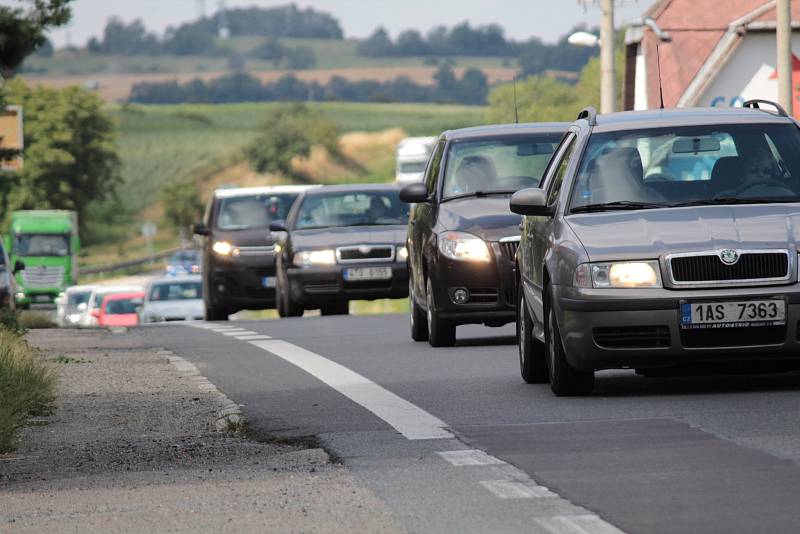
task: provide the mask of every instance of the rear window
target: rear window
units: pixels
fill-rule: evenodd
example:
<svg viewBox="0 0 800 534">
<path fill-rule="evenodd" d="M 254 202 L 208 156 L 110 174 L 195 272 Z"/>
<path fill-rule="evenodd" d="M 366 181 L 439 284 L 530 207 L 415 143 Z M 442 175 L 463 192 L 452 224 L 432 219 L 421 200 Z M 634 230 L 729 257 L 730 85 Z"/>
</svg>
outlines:
<svg viewBox="0 0 800 534">
<path fill-rule="evenodd" d="M 272 221 L 285 219 L 294 201 L 299 195 L 284 193 L 282 194 L 263 194 L 225 198 L 220 199 L 216 225 L 218 229 L 225 231 L 232 231 L 268 227 Z"/>
<path fill-rule="evenodd" d="M 179 282 L 163 283 L 157 284 L 152 287 L 148 296 L 149 301 L 155 302 L 200 299 L 202 298 L 202 283 L 198 281 L 192 281 L 188 282 Z"/>
</svg>

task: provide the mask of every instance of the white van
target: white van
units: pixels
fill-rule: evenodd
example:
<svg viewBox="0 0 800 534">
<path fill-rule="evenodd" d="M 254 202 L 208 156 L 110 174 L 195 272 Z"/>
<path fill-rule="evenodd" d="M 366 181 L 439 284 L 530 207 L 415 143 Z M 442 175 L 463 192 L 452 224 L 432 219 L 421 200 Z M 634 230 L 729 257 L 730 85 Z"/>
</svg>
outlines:
<svg viewBox="0 0 800 534">
<path fill-rule="evenodd" d="M 411 137 L 403 139 L 398 145 L 396 152 L 396 182 L 401 185 L 422 181 L 424 171 L 430 154 L 436 142 L 437 137 Z"/>
</svg>

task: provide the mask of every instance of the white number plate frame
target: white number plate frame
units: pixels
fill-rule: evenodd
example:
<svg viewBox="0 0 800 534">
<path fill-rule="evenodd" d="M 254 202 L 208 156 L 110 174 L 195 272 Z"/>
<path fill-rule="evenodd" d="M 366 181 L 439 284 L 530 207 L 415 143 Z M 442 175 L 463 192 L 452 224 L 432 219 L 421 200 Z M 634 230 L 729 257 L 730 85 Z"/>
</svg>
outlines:
<svg viewBox="0 0 800 534">
<path fill-rule="evenodd" d="M 787 307 L 785 298 L 775 297 L 768 297 L 761 299 L 710 301 L 681 301 L 679 311 L 680 325 L 681 329 L 739 328 L 773 326 L 786 325 Z"/>
<path fill-rule="evenodd" d="M 389 280 L 392 278 L 392 267 L 362 267 L 360 268 L 348 268 L 343 270 L 343 277 L 345 281 L 352 282 L 364 281 Z"/>
</svg>

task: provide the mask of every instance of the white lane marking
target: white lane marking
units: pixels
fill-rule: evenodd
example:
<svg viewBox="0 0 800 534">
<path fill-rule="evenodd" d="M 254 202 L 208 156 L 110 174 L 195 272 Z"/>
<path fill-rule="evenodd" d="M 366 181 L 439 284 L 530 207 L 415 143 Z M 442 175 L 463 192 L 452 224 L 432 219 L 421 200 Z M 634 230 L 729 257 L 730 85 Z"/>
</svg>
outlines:
<svg viewBox="0 0 800 534">
<path fill-rule="evenodd" d="M 236 339 L 246 341 L 261 340 L 265 340 L 272 339 L 272 337 L 264 334 L 257 334 L 253 335 L 241 335 L 235 336 Z"/>
<path fill-rule="evenodd" d="M 548 531 L 554 534 L 624 534 L 623 531 L 605 521 L 598 516 L 593 514 L 584 514 L 586 515 L 557 516 L 550 518 L 534 518 L 534 521 Z"/>
<path fill-rule="evenodd" d="M 488 481 L 481 481 L 480 484 L 490 491 L 496 496 L 501 499 L 543 498 L 553 498 L 557 496 L 548 489 L 542 486 L 537 485 L 531 481 L 526 483 L 514 480 L 490 480 Z"/>
<path fill-rule="evenodd" d="M 467 449 L 467 450 L 441 451 L 436 453 L 452 465 L 457 466 L 479 466 L 505 464 L 502 460 L 490 455 L 483 451 L 475 449 Z"/>
<path fill-rule="evenodd" d="M 258 333 L 257 332 L 246 330 L 238 330 L 234 331 L 228 331 L 222 332 L 223 335 L 228 336 L 250 335 L 255 335 Z"/>
<path fill-rule="evenodd" d="M 429 439 L 451 439 L 455 436 L 447 430 L 444 422 L 413 404 L 353 371 L 324 357 L 282 340 L 268 340 L 264 341 L 250 341 L 251 344 L 273 354 L 302 369 L 376 415 L 410 440 Z"/>
</svg>

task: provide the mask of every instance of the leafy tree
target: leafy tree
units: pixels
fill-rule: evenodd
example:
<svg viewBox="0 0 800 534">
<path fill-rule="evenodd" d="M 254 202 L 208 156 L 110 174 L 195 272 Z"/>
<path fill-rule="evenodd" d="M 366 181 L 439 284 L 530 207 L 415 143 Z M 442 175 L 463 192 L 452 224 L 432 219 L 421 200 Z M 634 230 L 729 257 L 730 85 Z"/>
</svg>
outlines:
<svg viewBox="0 0 800 534">
<path fill-rule="evenodd" d="M 395 48 L 385 28 L 379 27 L 374 31 L 372 35 L 360 42 L 357 47 L 358 54 L 370 57 L 381 57 L 392 56 L 395 52 Z"/>
<path fill-rule="evenodd" d="M 316 57 L 313 51 L 310 47 L 300 45 L 288 50 L 287 55 L 287 65 L 289 69 L 298 69 L 296 70 L 308 69 L 316 64 Z"/>
<path fill-rule="evenodd" d="M 64 25 L 69 21 L 71 14 L 69 4 L 72 0 L 23 0 L 28 9 L 21 7 L 0 6 L 0 75 L 6 79 L 12 77 L 17 68 L 21 65 L 25 58 L 46 42 L 46 33 L 48 29 Z"/>
<path fill-rule="evenodd" d="M 17 79 L 6 85 L 8 103 L 23 105 L 25 112 L 24 132 L 26 143 L 24 151 L 25 167 L 10 179 L 10 192 L 3 196 L 5 213 L 18 209 L 74 209 L 82 216 L 91 202 L 108 197 L 120 182 L 119 161 L 115 139 L 115 126 L 110 116 L 105 113 L 103 100 L 78 86 L 60 90 L 40 87 L 31 89 Z"/>
<path fill-rule="evenodd" d="M 111 17 L 105 27 L 102 40 L 91 39 L 87 46 L 89 50 L 95 53 L 106 54 L 134 55 L 143 54 L 155 54 L 159 52 L 160 45 L 155 34 L 147 32 L 146 28 L 141 20 L 137 19 L 128 24 L 116 17 Z"/>
<path fill-rule="evenodd" d="M 248 55 L 253 58 L 269 61 L 272 61 L 274 66 L 277 68 L 287 53 L 286 47 L 283 46 L 278 38 L 271 36 L 250 51 Z"/>
<path fill-rule="evenodd" d="M 168 221 L 175 229 L 188 231 L 193 222 L 199 219 L 204 207 L 198 185 L 197 180 L 191 178 L 170 182 L 162 188 L 160 196 L 165 207 L 165 215 Z"/>
<path fill-rule="evenodd" d="M 429 54 L 430 50 L 429 46 L 424 40 L 421 34 L 415 30 L 406 30 L 399 34 L 396 44 L 396 54 L 399 56 L 425 56 Z"/>
<path fill-rule="evenodd" d="M 164 52 L 177 55 L 205 55 L 211 53 L 215 48 L 215 34 L 202 26 L 184 25 L 177 28 L 168 28 L 162 48 Z"/>
</svg>

